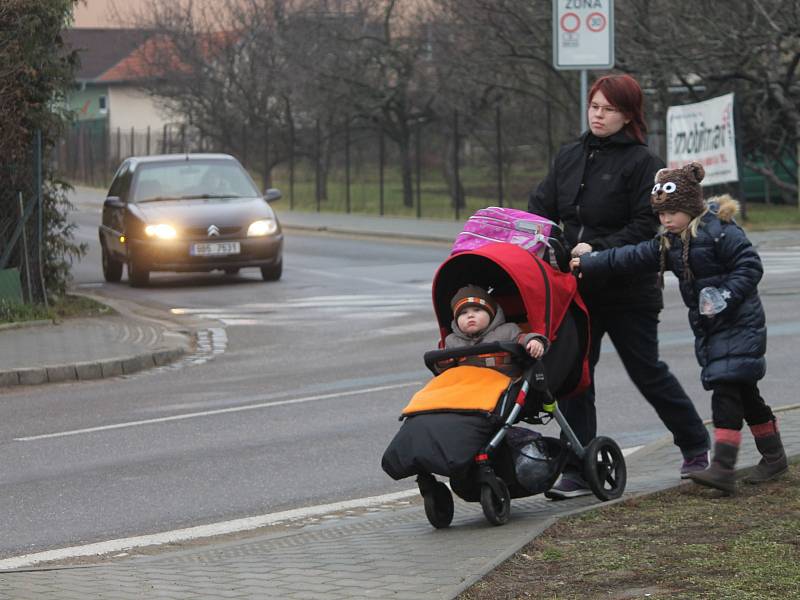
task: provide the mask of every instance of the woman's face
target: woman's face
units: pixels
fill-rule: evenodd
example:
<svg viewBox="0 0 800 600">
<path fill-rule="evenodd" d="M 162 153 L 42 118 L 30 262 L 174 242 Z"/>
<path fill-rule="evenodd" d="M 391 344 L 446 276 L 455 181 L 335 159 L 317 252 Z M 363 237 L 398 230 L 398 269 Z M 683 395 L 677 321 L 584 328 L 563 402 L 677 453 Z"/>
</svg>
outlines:
<svg viewBox="0 0 800 600">
<path fill-rule="evenodd" d="M 630 122 L 619 109 L 610 104 L 601 91 L 597 91 L 593 96 L 588 107 L 588 119 L 591 132 L 597 137 L 603 138 L 613 135 L 622 129 L 626 124 Z"/>
</svg>

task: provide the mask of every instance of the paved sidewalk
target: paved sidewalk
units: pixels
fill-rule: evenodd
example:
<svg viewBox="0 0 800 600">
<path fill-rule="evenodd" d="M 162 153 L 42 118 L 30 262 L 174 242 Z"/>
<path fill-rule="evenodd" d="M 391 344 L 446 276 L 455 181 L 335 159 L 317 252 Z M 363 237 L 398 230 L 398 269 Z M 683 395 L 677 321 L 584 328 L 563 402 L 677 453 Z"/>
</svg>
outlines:
<svg viewBox="0 0 800 600">
<path fill-rule="evenodd" d="M 550 502 L 540 495 L 512 502 L 512 519 L 506 526 L 494 527 L 486 523 L 479 505 L 456 500 L 456 512 L 452 528 L 437 531 L 428 524 L 419 500 L 405 506 L 389 506 L 371 511 L 341 514 L 332 519 L 278 528 L 239 540 L 195 546 L 185 550 L 124 559 L 96 565 L 0 573 L 0 600 L 142 599 L 244 598 L 319 599 L 395 598 L 408 600 L 453 598 L 534 538 L 559 516 L 601 506 L 592 496 L 561 502 Z M 681 457 L 668 438 L 636 452 L 628 458 L 629 477 L 626 497 L 661 490 L 681 484 L 677 474 Z M 777 412 L 784 442 L 790 455 L 800 455 L 800 405 Z M 745 436 L 739 464 L 743 468 L 757 463 L 758 456 L 749 436 Z"/>
<path fill-rule="evenodd" d="M 0 331 L 0 386 L 28 385 L 103 378 L 130 374 L 144 369 L 166 365 L 183 356 L 190 347 L 190 337 L 157 324 L 120 315 L 91 318 L 68 319 L 56 324 L 49 322 L 39 322 L 18 327 L 3 327 Z"/>
</svg>

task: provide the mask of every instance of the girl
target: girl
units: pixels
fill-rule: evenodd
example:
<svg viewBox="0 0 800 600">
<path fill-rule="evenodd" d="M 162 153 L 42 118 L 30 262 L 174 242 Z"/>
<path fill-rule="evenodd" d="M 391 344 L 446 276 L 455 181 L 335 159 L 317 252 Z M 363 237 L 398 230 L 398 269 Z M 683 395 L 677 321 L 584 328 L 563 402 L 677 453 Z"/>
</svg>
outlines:
<svg viewBox="0 0 800 600">
<path fill-rule="evenodd" d="M 689 475 L 695 482 L 731 493 L 735 491 L 734 471 L 744 420 L 749 425 L 762 459 L 745 481 L 759 483 L 775 478 L 787 470 L 788 465 L 773 412 L 760 395 L 757 383 L 765 374 L 766 329 L 764 312 L 757 290 L 763 271 L 759 256 L 734 218 L 739 204 L 728 195 L 704 201 L 700 184 L 705 174 L 700 163 L 692 163 L 680 169 L 658 171 L 651 197 L 652 208 L 658 215 L 664 231 L 653 240 L 600 252 L 592 252 L 571 260 L 571 266 L 587 279 L 601 274 L 659 272 L 662 286 L 664 270 L 669 269 L 678 277 L 681 296 L 689 311 L 689 321 L 695 337 L 696 357 L 702 368 L 701 380 L 704 388 L 712 390 L 712 414 L 715 433 L 713 460 L 708 469 Z"/>
</svg>

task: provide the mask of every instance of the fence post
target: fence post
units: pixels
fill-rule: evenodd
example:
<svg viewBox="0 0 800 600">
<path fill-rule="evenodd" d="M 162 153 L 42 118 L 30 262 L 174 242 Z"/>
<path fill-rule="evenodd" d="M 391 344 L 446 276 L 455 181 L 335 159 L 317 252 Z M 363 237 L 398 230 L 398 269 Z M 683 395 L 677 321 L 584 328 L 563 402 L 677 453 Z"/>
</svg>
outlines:
<svg viewBox="0 0 800 600">
<path fill-rule="evenodd" d="M 290 210 L 294 210 L 294 195 L 295 173 L 295 131 L 294 122 L 290 120 L 289 153 L 289 176 L 290 198 Z"/>
<path fill-rule="evenodd" d="M 422 127 L 421 123 L 418 123 L 415 132 L 415 149 L 416 191 L 416 216 L 419 220 L 421 217 L 421 167 L 422 163 L 421 158 L 421 131 Z"/>
<path fill-rule="evenodd" d="M 165 123 L 163 126 L 162 139 L 162 154 L 166 154 L 167 152 L 167 144 L 168 128 L 168 124 Z"/>
<path fill-rule="evenodd" d="M 181 139 L 181 153 L 187 153 L 186 140 L 186 125 L 185 123 L 181 123 L 180 131 Z"/>
<path fill-rule="evenodd" d="M 80 133 L 78 138 L 79 150 L 80 177 L 84 183 L 88 180 L 88 172 L 86 152 L 86 128 L 82 123 L 79 128 Z"/>
<path fill-rule="evenodd" d="M 146 135 L 146 155 L 148 156 L 150 155 L 151 143 L 151 126 L 149 125 L 147 126 Z"/>
<path fill-rule="evenodd" d="M 351 212 L 351 167 L 350 160 L 351 162 L 350 151 L 350 120 L 349 115 L 346 115 L 345 120 L 345 183 L 346 205 L 346 214 Z"/>
<path fill-rule="evenodd" d="M 266 191 L 271 185 L 271 176 L 270 153 L 270 132 L 269 125 L 267 122 L 264 127 L 264 175 L 263 186 Z"/>
<path fill-rule="evenodd" d="M 38 209 L 37 230 L 37 258 L 40 284 L 43 301 L 45 308 L 49 309 L 47 294 L 43 273 L 43 247 L 44 243 L 43 234 L 43 203 L 42 180 L 42 133 L 40 129 L 37 129 L 35 139 L 35 165 L 36 187 L 36 200 Z"/>
<path fill-rule="evenodd" d="M 130 156 L 135 156 L 136 152 L 135 151 L 135 130 L 133 126 L 131 128 L 130 136 L 131 134 L 130 145 Z"/>
<path fill-rule="evenodd" d="M 242 125 L 242 135 L 241 133 L 242 141 L 242 163 L 247 167 L 249 161 L 248 154 L 249 147 L 248 128 L 244 122 Z"/>
<path fill-rule="evenodd" d="M 93 135 L 92 128 L 88 127 L 86 133 L 86 149 L 89 180 L 92 186 L 95 184 L 95 171 L 94 150 Z"/>
<path fill-rule="evenodd" d="M 546 112 L 547 134 L 547 147 L 548 165 L 548 169 L 552 164 L 552 155 L 553 151 L 552 144 L 551 109 L 551 101 L 548 95 L 546 102 Z"/>
<path fill-rule="evenodd" d="M 110 173 L 110 160 L 111 142 L 110 138 L 111 132 L 107 119 L 103 122 L 102 133 L 104 162 L 103 167 L 103 185 L 107 183 Z"/>
<path fill-rule="evenodd" d="M 384 173 L 385 151 L 384 131 L 380 128 L 379 133 L 379 215 L 384 216 Z"/>
<path fill-rule="evenodd" d="M 455 211 L 455 219 L 459 220 L 460 216 L 461 192 L 459 168 L 459 118 L 458 111 L 454 110 L 453 130 L 454 134 L 453 145 L 453 196 Z"/>
<path fill-rule="evenodd" d="M 321 212 L 321 170 L 320 172 L 321 164 L 321 131 L 319 118 L 317 119 L 315 125 L 315 151 L 314 155 L 315 159 L 315 186 L 316 208 L 317 212 Z"/>
<path fill-rule="evenodd" d="M 28 302 L 33 304 L 33 296 L 31 284 L 31 280 L 27 236 L 25 221 L 25 215 L 22 192 L 18 192 L 20 221 L 22 224 L 21 234 L 22 238 L 23 253 L 22 251 L 25 272 L 26 285 L 28 294 Z"/>
<path fill-rule="evenodd" d="M 121 153 L 122 155 L 121 148 L 121 130 L 119 126 L 117 128 L 117 148 L 116 163 L 118 164 L 121 162 L 122 158 Z"/>
<path fill-rule="evenodd" d="M 496 108 L 496 129 L 497 159 L 497 168 L 498 198 L 500 207 L 504 206 L 503 170 L 503 157 L 502 134 L 501 108 L 498 101 Z"/>
</svg>

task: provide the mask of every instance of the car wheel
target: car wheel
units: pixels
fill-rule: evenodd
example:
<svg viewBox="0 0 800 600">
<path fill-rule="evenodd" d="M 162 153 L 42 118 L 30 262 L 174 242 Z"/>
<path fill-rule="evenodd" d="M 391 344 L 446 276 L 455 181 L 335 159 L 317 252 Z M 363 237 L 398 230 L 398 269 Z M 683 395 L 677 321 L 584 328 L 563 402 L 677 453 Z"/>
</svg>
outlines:
<svg viewBox="0 0 800 600">
<path fill-rule="evenodd" d="M 282 259 L 280 259 L 275 265 L 267 267 L 261 267 L 262 277 L 264 281 L 276 281 L 280 279 L 282 275 Z"/>
<path fill-rule="evenodd" d="M 131 258 L 128 263 L 128 280 L 130 285 L 134 287 L 144 287 L 148 285 L 150 273 L 147 268 Z"/>
<path fill-rule="evenodd" d="M 111 257 L 104 244 L 101 245 L 102 261 L 102 267 L 104 278 L 107 282 L 118 283 L 121 279 L 123 267 L 123 263 Z"/>
</svg>

